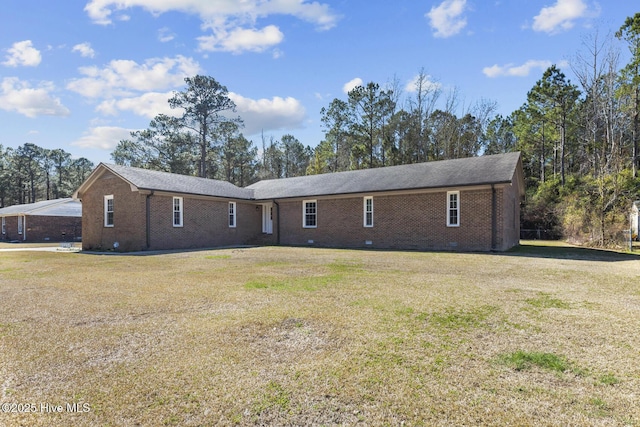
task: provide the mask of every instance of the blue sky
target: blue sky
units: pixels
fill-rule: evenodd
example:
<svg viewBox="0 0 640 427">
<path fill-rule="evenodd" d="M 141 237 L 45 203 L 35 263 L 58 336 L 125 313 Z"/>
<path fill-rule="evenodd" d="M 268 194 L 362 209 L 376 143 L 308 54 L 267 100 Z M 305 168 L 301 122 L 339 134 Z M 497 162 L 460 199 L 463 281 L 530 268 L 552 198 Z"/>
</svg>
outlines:
<svg viewBox="0 0 640 427">
<path fill-rule="evenodd" d="M 556 64 L 576 83 L 570 64 L 575 55 L 586 50 L 582 42 L 597 31 L 600 38 L 616 30 L 639 9 L 633 0 L 488 0 L 398 0 L 394 1 L 354 0 L 80 0 L 65 1 L 3 0 L 0 16 L 0 145 L 14 147 L 30 142 L 46 148 L 62 148 L 76 157 L 86 157 L 95 162 L 110 162 L 110 154 L 119 140 L 128 137 L 131 130 L 145 129 L 155 114 L 172 112 L 166 103 L 172 92 L 184 89 L 184 77 L 200 74 L 210 75 L 227 87 L 245 124 L 243 134 L 260 146 L 260 134 L 278 139 L 285 133 L 293 134 L 305 145 L 315 146 L 324 138 L 319 112 L 335 98 L 346 99 L 346 91 L 356 84 L 373 81 L 384 86 L 395 79 L 403 91 L 400 102 L 412 96 L 412 82 L 421 69 L 441 92 L 441 105 L 454 92 L 459 115 L 483 100 L 497 103 L 496 113 L 508 115 L 525 102 L 526 95 L 548 66 Z M 619 42 L 622 66 L 628 61 L 628 48 Z"/>
</svg>

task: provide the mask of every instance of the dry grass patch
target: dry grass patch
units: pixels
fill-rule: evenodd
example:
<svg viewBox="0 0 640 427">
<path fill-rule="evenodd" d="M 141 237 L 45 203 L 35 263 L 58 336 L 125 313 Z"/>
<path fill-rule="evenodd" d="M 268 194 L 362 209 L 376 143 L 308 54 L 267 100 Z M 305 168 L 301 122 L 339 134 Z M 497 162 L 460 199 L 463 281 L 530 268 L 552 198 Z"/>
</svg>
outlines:
<svg viewBox="0 0 640 427">
<path fill-rule="evenodd" d="M 267 247 L 133 256 L 14 252 L 0 254 L 0 400 L 4 402 L 62 404 L 87 401 L 91 409 L 88 413 L 1 413 L 0 425 L 384 425 L 638 425 L 640 377 L 638 364 L 640 297 L 637 285 L 640 268 L 638 256 L 557 247 L 527 246 L 508 254 L 475 254 L 357 251 Z"/>
</svg>

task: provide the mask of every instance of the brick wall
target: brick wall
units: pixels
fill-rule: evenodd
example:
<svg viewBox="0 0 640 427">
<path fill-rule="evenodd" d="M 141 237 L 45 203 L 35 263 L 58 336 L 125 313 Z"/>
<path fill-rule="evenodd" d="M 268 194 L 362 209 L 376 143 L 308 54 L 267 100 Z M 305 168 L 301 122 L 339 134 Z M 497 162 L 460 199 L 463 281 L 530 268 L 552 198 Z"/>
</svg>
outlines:
<svg viewBox="0 0 640 427">
<path fill-rule="evenodd" d="M 486 251 L 491 250 L 492 202 L 491 189 L 460 191 L 460 227 L 446 227 L 447 205 L 447 191 L 429 193 L 386 196 L 373 196 L 374 204 L 374 227 L 368 228 L 363 226 L 363 197 L 358 197 L 334 199 L 318 198 L 317 228 L 303 228 L 302 219 L 303 200 L 280 201 L 281 229 L 281 244 L 308 245 L 310 240 L 317 246 L 356 247 Z M 503 247 L 504 233 L 501 229 L 504 214 L 503 210 L 502 191 L 499 187 L 496 191 L 497 219 L 498 233 L 496 238 L 498 246 Z"/>
<path fill-rule="evenodd" d="M 38 216 L 27 216 L 26 222 L 27 234 L 27 241 L 33 242 L 50 241 L 74 241 L 81 239 L 81 225 L 82 221 L 81 217 Z"/>
<path fill-rule="evenodd" d="M 81 238 L 81 231 L 82 217 L 48 216 L 26 215 L 26 227 L 23 228 L 23 234 L 18 234 L 18 215 L 5 217 L 5 234 L 1 236 L 3 240 L 8 241 L 18 240 L 28 242 L 40 242 L 51 241 L 55 242 L 70 241 L 75 241 Z"/>
<path fill-rule="evenodd" d="M 87 192 L 82 195 L 83 207 L 83 250 L 112 250 L 116 241 L 119 245 L 116 251 L 130 251 L 213 247 L 245 244 L 261 233 L 261 209 L 252 203 L 236 201 L 236 228 L 229 228 L 228 201 L 191 197 L 183 195 L 183 227 L 173 227 L 173 196 L 152 194 L 148 195 L 133 191 L 128 183 L 107 171 L 91 185 Z M 113 195 L 114 205 L 114 227 L 104 227 L 104 195 Z M 147 246 L 147 196 L 149 200 L 149 246 Z"/>
<path fill-rule="evenodd" d="M 90 186 L 86 193 L 81 195 L 83 207 L 82 229 L 83 233 L 83 250 L 108 250 L 113 249 L 114 243 L 119 242 L 118 251 L 133 251 L 146 249 L 146 204 L 145 195 L 131 191 L 130 185 L 118 177 L 107 171 Z M 114 227 L 104 227 L 104 195 L 114 195 Z"/>
<path fill-rule="evenodd" d="M 3 241 L 13 241 L 18 240 L 22 242 L 24 237 L 23 234 L 18 234 L 18 220 L 22 221 L 23 216 L 12 215 L 4 217 L 5 224 L 4 228 L 4 232 L 1 237 Z"/>
<path fill-rule="evenodd" d="M 236 201 L 236 228 L 229 227 L 228 201 L 223 201 L 183 196 L 183 227 L 173 227 L 173 196 L 158 196 L 154 195 L 150 197 L 151 219 L 150 249 L 191 248 L 226 246 L 245 244 L 261 232 L 261 209 L 252 203 Z"/>
</svg>

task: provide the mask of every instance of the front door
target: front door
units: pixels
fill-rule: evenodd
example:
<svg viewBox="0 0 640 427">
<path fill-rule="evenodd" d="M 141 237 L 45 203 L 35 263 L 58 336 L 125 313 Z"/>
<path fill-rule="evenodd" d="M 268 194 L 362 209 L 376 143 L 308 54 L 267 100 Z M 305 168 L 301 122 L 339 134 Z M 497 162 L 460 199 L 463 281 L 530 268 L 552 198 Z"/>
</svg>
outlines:
<svg viewBox="0 0 640 427">
<path fill-rule="evenodd" d="M 273 203 L 266 203 L 262 205 L 262 232 L 268 234 L 273 234 Z"/>
</svg>

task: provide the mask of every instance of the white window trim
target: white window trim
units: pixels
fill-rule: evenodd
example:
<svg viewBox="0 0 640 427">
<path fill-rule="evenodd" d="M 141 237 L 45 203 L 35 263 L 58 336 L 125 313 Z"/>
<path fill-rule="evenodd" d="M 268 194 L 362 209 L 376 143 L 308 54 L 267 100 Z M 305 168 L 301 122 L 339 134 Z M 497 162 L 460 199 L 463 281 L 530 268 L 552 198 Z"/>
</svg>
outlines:
<svg viewBox="0 0 640 427">
<path fill-rule="evenodd" d="M 2 225 L 1 223 L 2 229 L 2 234 L 5 235 L 6 233 L 6 221 L 5 217 L 2 217 Z"/>
<path fill-rule="evenodd" d="M 460 227 L 460 191 L 448 191 L 446 198 L 446 217 L 447 227 Z M 456 195 L 456 205 L 455 212 L 456 210 L 457 223 L 453 224 L 450 222 L 451 216 L 451 211 L 455 210 L 450 207 L 450 195 Z"/>
<path fill-rule="evenodd" d="M 367 196 L 363 198 L 363 226 L 367 228 L 372 228 L 374 225 L 374 206 L 373 197 L 371 196 Z M 371 202 L 371 224 L 367 224 L 367 201 L 370 200 Z"/>
<path fill-rule="evenodd" d="M 17 224 L 17 233 L 20 235 L 24 234 L 23 233 L 23 219 L 24 217 L 20 215 L 18 215 L 17 218 L 18 223 Z"/>
<path fill-rule="evenodd" d="M 114 206 L 112 201 L 112 210 L 108 212 L 108 200 L 112 200 L 113 202 L 114 196 L 112 195 L 105 195 L 104 198 L 104 227 L 114 227 L 114 222 L 115 222 L 113 217 L 114 211 Z M 112 222 L 110 225 L 108 222 L 108 213 L 111 212 L 112 214 Z"/>
<path fill-rule="evenodd" d="M 229 218 L 228 225 L 229 223 L 229 228 L 236 228 L 237 220 L 237 206 L 236 202 L 229 202 L 228 209 Z"/>
<path fill-rule="evenodd" d="M 317 200 L 313 199 L 315 200 L 303 200 L 302 207 L 302 224 L 303 228 L 317 228 L 318 220 L 318 205 Z M 315 225 L 307 225 L 306 216 L 307 215 L 306 208 L 308 203 L 314 203 L 315 205 Z"/>
<path fill-rule="evenodd" d="M 181 197 L 173 197 L 172 202 L 172 223 L 175 228 L 183 227 L 183 198 Z M 175 213 L 179 212 L 179 222 L 178 225 L 175 221 Z M 176 200 L 180 201 L 179 202 L 178 207 L 179 211 L 177 211 L 176 210 Z"/>
</svg>

